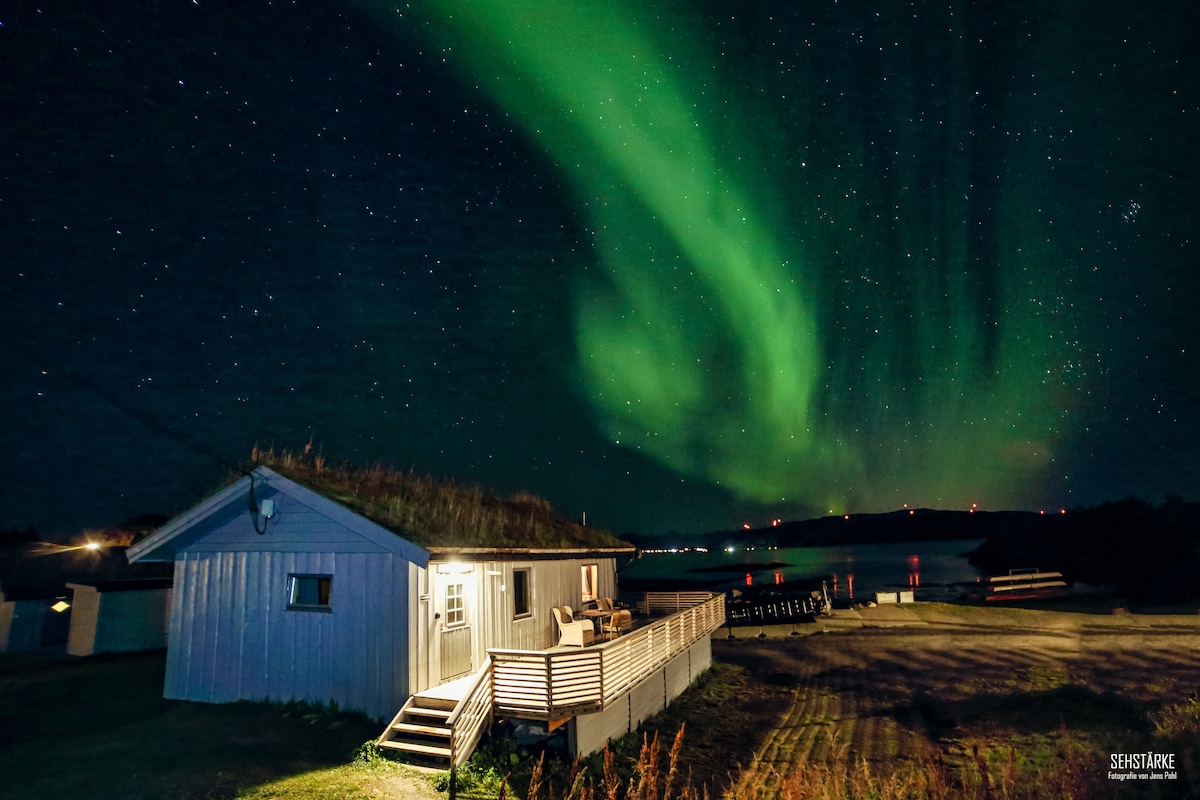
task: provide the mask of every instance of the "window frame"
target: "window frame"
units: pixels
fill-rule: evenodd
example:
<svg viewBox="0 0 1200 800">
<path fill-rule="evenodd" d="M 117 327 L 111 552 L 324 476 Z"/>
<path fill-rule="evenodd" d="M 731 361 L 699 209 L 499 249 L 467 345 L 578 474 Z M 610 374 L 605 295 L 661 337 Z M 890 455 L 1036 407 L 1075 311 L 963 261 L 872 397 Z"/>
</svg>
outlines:
<svg viewBox="0 0 1200 800">
<path fill-rule="evenodd" d="M 599 596 L 598 577 L 598 563 L 581 564 L 581 594 L 583 602 L 596 601 Z M 589 583 L 591 584 L 590 589 L 588 593 Z M 587 578 L 583 577 L 586 575 L 590 576 Z"/>
<path fill-rule="evenodd" d="M 445 584 L 445 615 L 444 628 L 461 627 L 466 624 L 465 607 L 465 582 L 460 580 L 456 582 L 449 582 Z M 458 592 L 451 595 L 451 590 L 457 586 Z M 452 601 L 458 602 L 452 606 Z"/>
<path fill-rule="evenodd" d="M 287 585 L 287 610 L 308 611 L 332 613 L 332 574 L 298 573 L 289 573 Z M 315 587 L 317 602 L 313 603 L 299 602 L 298 598 L 302 596 L 301 588 L 308 581 L 315 581 Z M 324 596 L 324 602 L 320 602 Z"/>
<path fill-rule="evenodd" d="M 511 593 L 513 600 L 513 620 L 531 618 L 533 614 L 532 589 L 532 570 L 527 567 L 522 568 L 514 568 L 512 581 L 513 589 Z M 523 594 L 524 603 L 523 610 L 518 604 L 518 599 Z M 517 588 L 523 584 L 523 591 Z"/>
</svg>

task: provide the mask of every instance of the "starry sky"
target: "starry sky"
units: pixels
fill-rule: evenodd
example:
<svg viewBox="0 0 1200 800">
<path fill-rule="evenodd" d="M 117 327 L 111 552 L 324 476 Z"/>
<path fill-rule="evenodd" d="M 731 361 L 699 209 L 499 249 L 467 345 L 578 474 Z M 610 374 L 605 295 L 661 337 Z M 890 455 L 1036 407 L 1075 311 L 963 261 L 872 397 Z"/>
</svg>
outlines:
<svg viewBox="0 0 1200 800">
<path fill-rule="evenodd" d="M 297 449 L 311 441 L 330 458 L 395 464 L 508 493 L 531 490 L 592 525 L 649 535 L 899 507 L 1071 508 L 1129 496 L 1198 498 L 1198 203 L 1200 90 L 1189 55 L 1200 23 L 1194 2 L 776 2 L 736 8 L 715 1 L 617 3 L 433 0 L 419 4 L 259 0 L 18 3 L 0 13 L 0 525 L 64 533 L 145 513 L 175 514 L 201 498 L 258 444 Z"/>
</svg>

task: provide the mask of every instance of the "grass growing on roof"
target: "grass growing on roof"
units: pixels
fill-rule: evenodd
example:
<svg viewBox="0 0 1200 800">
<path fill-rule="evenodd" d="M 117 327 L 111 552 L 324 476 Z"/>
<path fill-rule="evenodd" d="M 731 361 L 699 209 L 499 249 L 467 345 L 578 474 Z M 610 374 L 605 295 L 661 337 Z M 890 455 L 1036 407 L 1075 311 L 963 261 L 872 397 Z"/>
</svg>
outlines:
<svg viewBox="0 0 1200 800">
<path fill-rule="evenodd" d="M 611 548 L 632 547 L 606 532 L 568 520 L 543 499 L 523 491 L 504 500 L 475 487 L 378 464 L 360 468 L 345 462 L 334 464 L 307 449 L 301 453 L 255 448 L 252 453 L 253 465 L 263 465 L 287 477 L 422 546 L 500 548 Z"/>
</svg>

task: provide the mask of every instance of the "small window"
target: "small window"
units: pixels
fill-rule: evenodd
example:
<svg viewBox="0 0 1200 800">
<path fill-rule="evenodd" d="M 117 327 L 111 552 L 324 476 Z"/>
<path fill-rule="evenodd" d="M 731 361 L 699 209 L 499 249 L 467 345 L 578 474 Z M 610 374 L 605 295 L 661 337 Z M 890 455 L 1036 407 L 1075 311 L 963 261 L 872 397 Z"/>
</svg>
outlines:
<svg viewBox="0 0 1200 800">
<path fill-rule="evenodd" d="M 464 624 L 465 618 L 463 583 L 453 583 L 446 586 L 446 626 L 455 626 Z"/>
<path fill-rule="evenodd" d="M 308 610 L 331 610 L 331 576 L 325 575 L 289 575 L 289 609 Z"/>
<path fill-rule="evenodd" d="M 582 587 L 582 597 L 583 601 L 595 601 L 597 598 L 597 585 L 598 567 L 595 563 L 588 565 L 583 565 L 581 569 Z"/>
<path fill-rule="evenodd" d="M 513 613 L 514 618 L 518 618 L 530 616 L 532 612 L 530 577 L 530 569 L 515 569 L 513 573 L 512 585 Z"/>
</svg>

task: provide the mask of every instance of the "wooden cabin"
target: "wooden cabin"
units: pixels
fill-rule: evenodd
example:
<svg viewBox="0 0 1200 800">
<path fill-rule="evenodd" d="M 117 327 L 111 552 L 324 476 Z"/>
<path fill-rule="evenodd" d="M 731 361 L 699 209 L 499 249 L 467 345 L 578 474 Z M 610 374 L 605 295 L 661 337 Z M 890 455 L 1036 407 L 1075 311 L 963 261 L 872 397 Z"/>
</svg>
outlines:
<svg viewBox="0 0 1200 800">
<path fill-rule="evenodd" d="M 567 605 L 576 608 L 599 596 L 615 596 L 618 560 L 634 556 L 632 545 L 558 518 L 552 542 L 546 526 L 535 523 L 549 508 L 532 500 L 504 501 L 472 495 L 461 503 L 477 506 L 507 502 L 509 510 L 472 518 L 481 526 L 507 519 L 486 540 L 410 508 L 410 499 L 379 493 L 377 474 L 346 473 L 341 481 L 326 480 L 319 468 L 295 468 L 289 478 L 265 466 L 255 469 L 128 550 L 130 562 L 173 561 L 175 566 L 164 697 L 205 702 L 272 699 L 330 703 L 393 721 L 383 739 L 395 742 L 409 727 L 435 728 L 408 721 L 402 711 L 420 696 L 441 695 L 440 710 L 423 716 L 444 724 L 444 733 L 417 733 L 415 744 L 394 746 L 462 762 L 493 714 L 493 666 L 499 658 L 510 664 L 535 653 L 546 676 L 555 666 L 543 656 L 559 643 L 551 607 Z M 469 730 L 452 742 L 467 689 L 487 684 L 486 704 L 475 697 Z M 522 716 L 551 724 L 573 719 L 576 712 L 535 702 Z M 677 637 L 672 658 L 706 637 L 725 620 L 717 621 L 701 635 L 695 626 Z M 710 649 L 688 658 L 684 687 L 710 662 Z M 586 732 L 572 737 L 578 750 L 606 741 Z M 666 664 L 648 662 L 631 677 L 649 677 Z M 628 730 L 629 708 L 611 714 Z M 588 707 L 591 714 L 606 711 L 604 702 Z M 575 656 L 602 648 L 574 648 Z M 505 715 L 521 716 L 516 706 Z"/>
<path fill-rule="evenodd" d="M 66 644 L 66 654 L 76 656 L 157 649 L 166 647 L 172 582 L 172 578 L 132 578 L 134 579 L 90 580 L 66 583 L 73 595 L 69 631 Z"/>
</svg>

